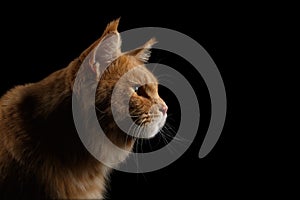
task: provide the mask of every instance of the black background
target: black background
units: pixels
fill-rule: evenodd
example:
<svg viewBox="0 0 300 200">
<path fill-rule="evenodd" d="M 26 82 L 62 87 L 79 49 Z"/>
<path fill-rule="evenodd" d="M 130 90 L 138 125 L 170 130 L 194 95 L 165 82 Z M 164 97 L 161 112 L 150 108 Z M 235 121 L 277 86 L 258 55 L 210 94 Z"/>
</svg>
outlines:
<svg viewBox="0 0 300 200">
<path fill-rule="evenodd" d="M 116 171 L 112 173 L 110 185 L 108 189 L 108 199 L 199 199 L 208 194 L 211 198 L 217 196 L 235 198 L 254 196 L 266 191 L 265 184 L 269 183 L 272 178 L 272 173 L 256 157 L 257 144 L 249 145 L 255 136 L 251 132 L 251 126 L 257 122 L 247 122 L 246 117 L 251 109 L 244 94 L 246 86 L 242 80 L 249 70 L 240 59 L 244 52 L 240 47 L 248 45 L 249 41 L 244 34 L 248 29 L 249 21 L 243 18 L 243 11 L 237 12 L 226 11 L 218 12 L 212 8 L 201 7 L 192 9 L 193 6 L 180 10 L 168 9 L 164 12 L 156 10 L 154 6 L 148 10 L 141 8 L 131 12 L 125 10 L 111 14 L 102 14 L 106 11 L 113 8 L 102 5 L 97 6 L 72 3 L 74 4 L 66 7 L 59 5 L 40 5 L 26 9 L 21 4 L 1 7 L 9 14 L 1 14 L 1 42 L 0 95 L 15 85 L 38 81 L 55 71 L 64 67 L 101 35 L 107 23 L 114 19 L 121 17 L 119 32 L 138 27 L 163 27 L 179 31 L 191 37 L 204 47 L 216 64 L 223 78 L 227 93 L 228 107 L 226 122 L 221 137 L 213 150 L 203 159 L 198 159 L 198 154 L 209 123 L 210 105 L 207 89 L 201 77 L 193 72 L 192 67 L 178 56 L 164 52 L 153 50 L 151 61 L 158 61 L 173 67 L 186 76 L 193 86 L 200 100 L 201 120 L 197 136 L 191 146 L 181 158 L 165 168 L 154 172 L 141 174 L 130 174 Z M 173 116 L 168 122 L 176 128 L 180 120 L 176 106 L 176 101 L 171 101 L 170 91 L 160 87 L 161 95 L 169 105 L 169 113 Z M 181 10 L 185 10 L 189 14 L 183 14 Z"/>
</svg>

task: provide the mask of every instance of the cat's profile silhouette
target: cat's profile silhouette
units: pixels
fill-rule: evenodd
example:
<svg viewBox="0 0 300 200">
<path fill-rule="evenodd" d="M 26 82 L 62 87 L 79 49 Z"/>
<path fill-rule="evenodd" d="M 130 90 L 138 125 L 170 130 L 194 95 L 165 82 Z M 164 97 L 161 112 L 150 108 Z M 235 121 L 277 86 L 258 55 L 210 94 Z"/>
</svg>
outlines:
<svg viewBox="0 0 300 200">
<path fill-rule="evenodd" d="M 17 86 L 6 93 L 0 100 L 0 199 L 100 199 L 104 198 L 105 185 L 110 169 L 91 155 L 85 148 L 81 142 L 74 124 L 72 113 L 72 92 L 79 92 L 73 86 L 76 75 L 84 60 L 88 59 L 89 66 L 85 66 L 90 73 L 90 80 L 98 83 L 95 104 L 100 124 L 108 138 L 120 148 L 130 151 L 136 138 L 128 135 L 117 126 L 112 115 L 110 98 L 115 85 L 124 74 L 137 66 L 142 66 L 137 73 L 131 74 L 130 81 L 122 85 L 123 95 L 130 95 L 129 112 L 137 125 L 144 128 L 143 137 L 153 137 L 164 124 L 167 116 L 167 106 L 158 94 L 158 84 L 156 79 L 153 75 L 143 64 L 149 59 L 149 50 L 156 41 L 152 39 L 143 46 L 128 52 L 121 52 L 121 39 L 117 29 L 120 20 L 115 20 L 108 24 L 101 37 L 90 46 L 77 58 L 72 61 L 67 67 L 55 72 L 39 82 Z M 125 160 L 128 154 L 118 155 L 113 151 L 102 146 L 100 153 L 103 158 L 109 162 L 119 163 Z M 105 71 L 100 71 L 105 62 L 110 64 Z M 119 104 L 119 115 L 122 116 L 122 110 L 126 105 Z M 143 77 L 151 80 L 151 84 L 143 84 Z"/>
</svg>

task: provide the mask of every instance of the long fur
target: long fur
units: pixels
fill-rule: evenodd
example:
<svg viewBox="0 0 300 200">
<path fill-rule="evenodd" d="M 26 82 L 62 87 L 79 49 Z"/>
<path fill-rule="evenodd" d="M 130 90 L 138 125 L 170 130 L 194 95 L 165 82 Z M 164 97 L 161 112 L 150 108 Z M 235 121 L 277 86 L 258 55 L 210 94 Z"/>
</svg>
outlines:
<svg viewBox="0 0 300 200">
<path fill-rule="evenodd" d="M 85 59 L 99 48 L 109 34 L 117 33 L 119 19 L 108 24 L 102 36 L 66 67 L 55 72 L 39 82 L 15 87 L 7 92 L 0 100 L 0 199 L 103 199 L 105 192 L 105 187 L 110 169 L 90 155 L 81 142 L 74 125 L 72 114 L 72 98 L 73 88 L 74 80 L 79 69 Z M 121 148 L 130 151 L 133 146 L 135 139 L 129 136 L 118 128 L 112 116 L 110 108 L 110 99 L 114 86 L 120 77 L 135 66 L 142 65 L 149 57 L 149 49 L 154 41 L 150 41 L 145 47 L 131 52 L 121 54 L 117 44 L 115 51 L 122 56 L 113 61 L 101 77 L 97 90 L 96 99 L 96 106 L 102 112 L 97 112 L 99 119 L 104 119 L 99 121 L 109 139 Z M 124 92 L 131 96 L 131 114 L 143 118 L 156 103 L 158 106 L 165 105 L 162 99 L 157 95 L 157 83 L 140 89 L 144 91 L 141 95 L 133 91 L 131 86 L 124 86 Z M 109 149 L 105 148 L 100 152 L 106 159 L 118 162 L 124 161 L 127 155 L 117 155 Z M 96 82 L 99 75 L 94 67 L 99 67 L 94 59 L 89 69 Z M 144 67 L 141 73 L 156 83 L 155 77 Z M 141 74 L 136 74 L 131 78 L 138 80 Z M 111 50 L 103 52 L 113 53 Z"/>
</svg>

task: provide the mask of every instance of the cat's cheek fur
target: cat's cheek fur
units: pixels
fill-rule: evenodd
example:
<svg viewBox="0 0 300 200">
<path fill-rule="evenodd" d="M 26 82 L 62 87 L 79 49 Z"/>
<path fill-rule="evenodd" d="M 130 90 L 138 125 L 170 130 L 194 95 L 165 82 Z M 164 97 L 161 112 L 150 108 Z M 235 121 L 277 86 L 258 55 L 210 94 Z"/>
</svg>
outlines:
<svg viewBox="0 0 300 200">
<path fill-rule="evenodd" d="M 161 116 L 155 119 L 149 124 L 146 126 L 141 136 L 139 137 L 144 138 L 152 138 L 156 136 L 162 128 L 164 125 L 166 121 L 167 115 L 166 113 L 165 115 L 161 115 Z"/>
</svg>

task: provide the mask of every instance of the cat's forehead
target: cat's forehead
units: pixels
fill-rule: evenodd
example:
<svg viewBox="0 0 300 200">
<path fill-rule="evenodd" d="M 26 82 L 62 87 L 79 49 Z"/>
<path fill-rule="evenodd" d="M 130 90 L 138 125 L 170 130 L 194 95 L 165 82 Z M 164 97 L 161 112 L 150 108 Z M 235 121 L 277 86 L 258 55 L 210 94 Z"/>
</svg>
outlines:
<svg viewBox="0 0 300 200">
<path fill-rule="evenodd" d="M 152 73 L 148 70 L 144 64 L 142 65 L 140 65 L 136 66 L 131 70 L 135 72 L 136 73 L 132 73 L 132 77 L 131 78 L 135 80 L 139 81 L 140 84 L 147 83 L 153 83 L 157 84 L 157 80 Z"/>
<path fill-rule="evenodd" d="M 157 84 L 157 80 L 150 70 L 148 70 L 145 64 L 137 60 L 133 56 L 124 55 L 120 57 L 119 62 L 117 62 L 117 70 L 122 70 L 121 75 L 126 82 L 131 83 L 141 84 L 142 85 L 146 83 L 152 83 Z"/>
</svg>

